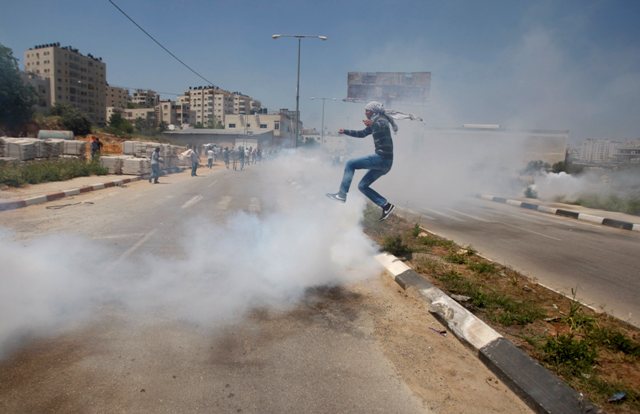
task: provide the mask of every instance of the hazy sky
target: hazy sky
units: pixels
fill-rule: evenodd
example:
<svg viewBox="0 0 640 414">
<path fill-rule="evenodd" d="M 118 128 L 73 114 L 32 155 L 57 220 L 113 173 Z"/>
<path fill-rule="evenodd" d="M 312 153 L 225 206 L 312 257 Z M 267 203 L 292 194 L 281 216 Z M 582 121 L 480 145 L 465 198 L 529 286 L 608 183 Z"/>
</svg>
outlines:
<svg viewBox="0 0 640 414">
<path fill-rule="evenodd" d="M 295 107 L 297 40 L 271 38 L 272 33 L 326 35 L 329 41 L 306 39 L 302 44 L 300 106 L 305 127 L 320 127 L 321 101 L 310 101 L 311 96 L 345 98 L 347 90 L 347 71 L 432 71 L 431 99 L 425 108 L 417 109 L 431 126 L 455 126 L 465 123 L 492 123 L 521 128 L 570 129 L 573 142 L 588 138 L 640 139 L 640 0 L 475 1 L 381 0 L 358 1 L 230 0 L 114 0 L 125 12 L 178 57 L 217 86 L 253 96 L 271 110 Z M 57 42 L 103 58 L 107 65 L 107 79 L 110 85 L 152 89 L 162 92 L 180 94 L 190 86 L 207 84 L 161 49 L 107 0 L 1 0 L 0 42 L 12 49 L 22 65 L 23 51 L 38 44 Z M 362 110 L 357 104 L 326 102 L 326 125 L 331 128 L 362 126 L 344 114 Z"/>
</svg>

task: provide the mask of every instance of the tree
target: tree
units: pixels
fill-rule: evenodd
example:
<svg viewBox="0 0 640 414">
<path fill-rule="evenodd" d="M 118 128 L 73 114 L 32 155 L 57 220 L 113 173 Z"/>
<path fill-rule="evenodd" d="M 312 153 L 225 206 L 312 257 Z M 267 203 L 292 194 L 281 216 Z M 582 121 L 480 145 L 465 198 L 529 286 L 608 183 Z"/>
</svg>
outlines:
<svg viewBox="0 0 640 414">
<path fill-rule="evenodd" d="M 77 109 L 67 104 L 63 104 L 57 103 L 51 110 L 51 115 L 60 116 L 64 127 L 74 132 L 75 135 L 86 135 L 91 133 L 91 123 L 86 116 L 85 116 Z"/>
<path fill-rule="evenodd" d="M 115 111 L 111 116 L 109 120 L 109 129 L 114 133 L 119 135 L 124 134 L 131 134 L 134 129 L 132 124 L 127 120 L 123 118 L 121 113 Z"/>
<path fill-rule="evenodd" d="M 16 133 L 24 129 L 26 125 L 32 118 L 34 111 L 33 107 L 36 102 L 36 94 L 34 89 L 30 86 L 25 84 L 20 77 L 17 61 L 13 56 L 13 51 L 0 43 L 0 128 L 6 129 L 8 133 Z"/>
</svg>

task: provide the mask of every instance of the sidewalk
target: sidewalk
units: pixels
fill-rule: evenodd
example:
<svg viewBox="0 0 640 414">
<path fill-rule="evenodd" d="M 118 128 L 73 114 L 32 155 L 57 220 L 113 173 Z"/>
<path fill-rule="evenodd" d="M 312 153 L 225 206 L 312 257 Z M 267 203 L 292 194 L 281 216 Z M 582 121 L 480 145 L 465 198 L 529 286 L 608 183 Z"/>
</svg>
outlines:
<svg viewBox="0 0 640 414">
<path fill-rule="evenodd" d="M 542 212 L 576 219 L 593 223 L 627 230 L 640 231 L 640 216 L 636 216 L 622 213 L 593 209 L 577 205 L 540 201 L 542 200 L 515 197 L 510 199 L 486 194 L 483 194 L 478 196 L 483 199 L 507 204 L 519 207 Z"/>
</svg>

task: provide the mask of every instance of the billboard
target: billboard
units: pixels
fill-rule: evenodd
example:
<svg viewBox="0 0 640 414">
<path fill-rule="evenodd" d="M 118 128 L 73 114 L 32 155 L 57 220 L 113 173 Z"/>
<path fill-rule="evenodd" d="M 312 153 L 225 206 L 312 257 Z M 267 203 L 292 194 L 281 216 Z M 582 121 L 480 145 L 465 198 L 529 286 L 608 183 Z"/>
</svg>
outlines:
<svg viewBox="0 0 640 414">
<path fill-rule="evenodd" d="M 388 105 L 398 102 L 417 104 L 424 104 L 428 99 L 430 90 L 431 72 L 348 72 L 348 84 L 347 101 L 365 101 L 376 100 Z"/>
</svg>

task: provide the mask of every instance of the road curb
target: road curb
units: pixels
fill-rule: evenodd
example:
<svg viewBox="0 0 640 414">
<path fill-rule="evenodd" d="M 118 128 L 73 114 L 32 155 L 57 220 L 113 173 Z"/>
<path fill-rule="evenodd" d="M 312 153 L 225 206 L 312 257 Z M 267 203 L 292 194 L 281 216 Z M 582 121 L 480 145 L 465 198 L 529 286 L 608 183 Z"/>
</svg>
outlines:
<svg viewBox="0 0 640 414">
<path fill-rule="evenodd" d="M 427 302 L 430 310 L 459 338 L 477 351 L 480 359 L 537 413 L 596 413 L 601 411 L 579 393 L 570 387 L 554 374 L 545 368 L 488 325 L 474 315 L 396 257 L 387 253 L 382 253 L 376 256 L 376 260 L 382 265 L 390 276 L 404 289 L 411 287 L 415 288 Z"/>
<path fill-rule="evenodd" d="M 97 190 L 119 186 L 132 182 L 138 181 L 142 179 L 141 177 L 132 177 L 134 178 L 129 178 L 100 183 L 89 186 L 85 186 L 80 188 L 76 188 L 54 193 L 27 198 L 20 200 L 13 200 L 5 202 L 0 202 L 0 211 L 6 211 L 26 207 L 32 205 L 58 200 L 66 197 Z"/>
<path fill-rule="evenodd" d="M 543 212 L 593 223 L 626 230 L 640 231 L 640 224 L 618 220 L 610 218 L 597 216 L 570 210 L 553 208 L 541 205 L 500 197 L 483 194 L 478 197 L 490 201 L 498 202 L 515 206 Z"/>
</svg>

